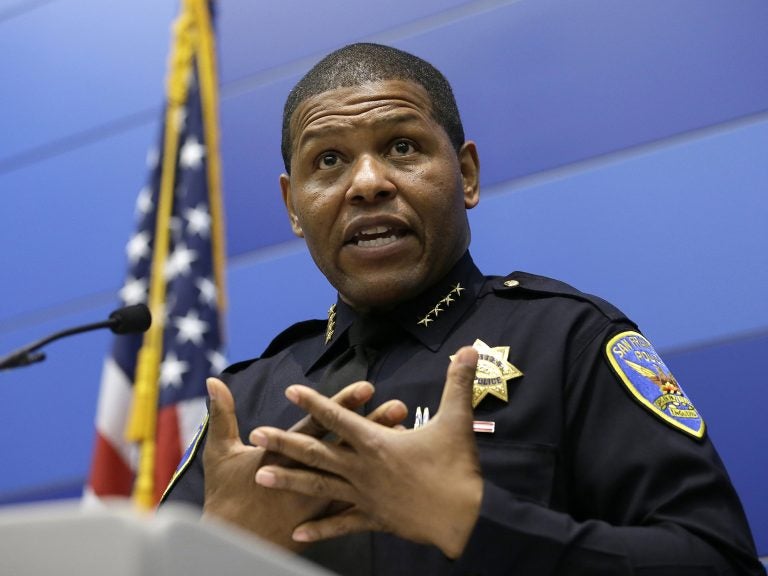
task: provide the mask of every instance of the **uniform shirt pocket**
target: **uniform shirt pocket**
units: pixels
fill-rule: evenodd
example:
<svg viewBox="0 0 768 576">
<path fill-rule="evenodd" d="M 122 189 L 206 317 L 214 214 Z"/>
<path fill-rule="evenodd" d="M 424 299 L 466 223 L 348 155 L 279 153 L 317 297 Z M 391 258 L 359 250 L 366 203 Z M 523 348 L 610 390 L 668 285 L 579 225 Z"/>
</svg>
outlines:
<svg viewBox="0 0 768 576">
<path fill-rule="evenodd" d="M 477 443 L 481 468 L 484 479 L 520 497 L 548 506 L 551 500 L 557 455 L 556 447 L 551 445 L 515 442 L 485 438 L 478 438 Z"/>
</svg>

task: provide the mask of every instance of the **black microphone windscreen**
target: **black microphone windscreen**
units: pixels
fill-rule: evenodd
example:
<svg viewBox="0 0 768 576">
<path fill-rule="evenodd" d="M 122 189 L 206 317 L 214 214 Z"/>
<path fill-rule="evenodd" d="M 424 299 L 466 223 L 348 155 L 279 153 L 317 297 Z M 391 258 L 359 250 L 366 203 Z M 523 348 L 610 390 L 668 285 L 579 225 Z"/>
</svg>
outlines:
<svg viewBox="0 0 768 576">
<path fill-rule="evenodd" d="M 127 306 L 114 311 L 108 316 L 112 323 L 109 327 L 113 333 L 119 334 L 136 333 L 144 332 L 151 326 L 151 315 L 148 307 L 144 304 L 134 304 L 136 305 Z"/>
</svg>

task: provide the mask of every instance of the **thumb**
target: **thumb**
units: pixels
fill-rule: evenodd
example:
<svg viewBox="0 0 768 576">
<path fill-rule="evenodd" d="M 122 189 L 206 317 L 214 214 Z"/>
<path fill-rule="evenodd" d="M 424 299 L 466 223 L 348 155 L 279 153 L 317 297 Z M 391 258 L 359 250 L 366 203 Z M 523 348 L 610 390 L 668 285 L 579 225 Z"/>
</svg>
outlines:
<svg viewBox="0 0 768 576">
<path fill-rule="evenodd" d="M 478 358 L 478 353 L 473 347 L 463 347 L 453 356 L 447 371 L 446 381 L 441 399 L 438 415 L 451 419 L 458 418 L 472 420 L 472 392 Z"/>
<path fill-rule="evenodd" d="M 206 384 L 210 400 L 208 431 L 207 436 L 207 445 L 236 442 L 241 444 L 233 397 L 229 389 L 221 380 L 214 378 L 207 378 Z"/>
</svg>

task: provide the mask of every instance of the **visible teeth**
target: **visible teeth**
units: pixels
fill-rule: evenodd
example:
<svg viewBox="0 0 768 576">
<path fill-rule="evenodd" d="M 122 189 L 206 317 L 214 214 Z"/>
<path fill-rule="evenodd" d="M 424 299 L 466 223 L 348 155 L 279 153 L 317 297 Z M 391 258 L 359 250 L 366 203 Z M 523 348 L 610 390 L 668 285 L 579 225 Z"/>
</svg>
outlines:
<svg viewBox="0 0 768 576">
<path fill-rule="evenodd" d="M 383 246 L 393 242 L 397 239 L 395 235 L 392 235 L 387 237 L 383 237 L 367 240 L 358 240 L 357 245 L 361 247 L 374 247 Z"/>
<path fill-rule="evenodd" d="M 390 229 L 385 226 L 374 226 L 376 227 L 367 228 L 362 230 L 357 234 L 362 235 L 370 235 L 381 234 L 386 232 Z"/>
</svg>

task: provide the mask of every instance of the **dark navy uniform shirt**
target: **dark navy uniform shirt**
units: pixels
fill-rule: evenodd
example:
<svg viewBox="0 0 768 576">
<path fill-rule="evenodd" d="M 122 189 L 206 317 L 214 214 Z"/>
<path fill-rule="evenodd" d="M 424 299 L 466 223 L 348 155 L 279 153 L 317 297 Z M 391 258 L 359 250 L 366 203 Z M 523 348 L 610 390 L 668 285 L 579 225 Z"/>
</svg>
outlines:
<svg viewBox="0 0 768 576">
<path fill-rule="evenodd" d="M 508 347 L 508 361 L 523 374 L 507 381 L 508 401 L 487 394 L 474 409 L 476 421 L 492 423 L 493 432 L 475 432 L 485 487 L 479 518 L 462 557 L 452 562 L 433 547 L 411 543 L 389 534 L 373 534 L 370 572 L 377 575 L 402 574 L 637 575 L 762 574 L 742 508 L 721 462 L 705 432 L 700 439 L 652 412 L 621 380 L 606 351 L 606 344 L 616 335 L 636 330 L 636 326 L 612 305 L 557 281 L 520 272 L 504 277 L 483 277 L 467 253 L 444 279 L 416 299 L 400 306 L 390 315 L 402 329 L 402 336 L 379 356 L 367 377 L 377 388 L 368 410 L 394 397 L 408 405 L 410 427 L 416 414 L 421 418 L 437 412 L 451 353 L 478 340 L 491 348 Z M 344 334 L 357 315 L 339 299 L 331 320 L 299 323 L 278 336 L 260 359 L 232 365 L 223 376 L 233 393 L 243 442 L 254 427 L 265 425 L 288 428 L 304 415 L 284 397 L 285 386 L 298 382 L 316 387 L 329 363 L 344 350 Z M 167 493 L 166 499 L 203 504 L 202 449 L 196 450 Z"/>
</svg>

